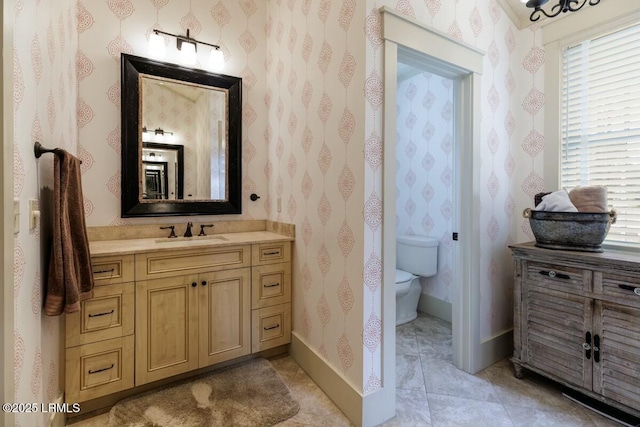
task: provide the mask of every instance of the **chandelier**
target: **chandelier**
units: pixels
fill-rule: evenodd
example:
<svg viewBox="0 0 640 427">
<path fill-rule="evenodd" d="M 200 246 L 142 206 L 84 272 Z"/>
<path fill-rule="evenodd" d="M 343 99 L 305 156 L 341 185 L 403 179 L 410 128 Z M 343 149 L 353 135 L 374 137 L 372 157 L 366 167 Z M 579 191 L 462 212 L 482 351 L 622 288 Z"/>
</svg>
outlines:
<svg viewBox="0 0 640 427">
<path fill-rule="evenodd" d="M 535 22 L 541 18 L 541 15 L 545 15 L 546 17 L 551 18 L 558 16 L 560 13 L 573 12 L 580 10 L 587 3 L 592 6 L 597 5 L 601 0 L 558 0 L 558 4 L 554 5 L 549 13 L 542 8 L 549 0 L 521 0 L 524 4 L 526 1 L 526 7 L 535 9 L 530 16 L 530 21 Z"/>
</svg>

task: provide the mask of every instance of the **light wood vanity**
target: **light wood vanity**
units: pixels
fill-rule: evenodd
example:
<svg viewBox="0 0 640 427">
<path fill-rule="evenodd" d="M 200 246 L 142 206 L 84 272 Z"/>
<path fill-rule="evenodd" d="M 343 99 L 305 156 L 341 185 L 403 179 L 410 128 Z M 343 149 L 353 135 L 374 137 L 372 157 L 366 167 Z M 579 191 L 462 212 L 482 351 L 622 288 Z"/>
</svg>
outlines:
<svg viewBox="0 0 640 427">
<path fill-rule="evenodd" d="M 66 346 L 65 399 L 68 403 L 83 402 L 128 390 L 251 354 L 282 346 L 290 342 L 291 330 L 291 247 L 292 237 L 267 231 L 252 231 L 212 235 L 205 238 L 151 238 L 124 240 L 92 241 L 90 245 L 95 282 L 94 297 L 82 303 L 80 311 L 66 316 Z"/>
</svg>

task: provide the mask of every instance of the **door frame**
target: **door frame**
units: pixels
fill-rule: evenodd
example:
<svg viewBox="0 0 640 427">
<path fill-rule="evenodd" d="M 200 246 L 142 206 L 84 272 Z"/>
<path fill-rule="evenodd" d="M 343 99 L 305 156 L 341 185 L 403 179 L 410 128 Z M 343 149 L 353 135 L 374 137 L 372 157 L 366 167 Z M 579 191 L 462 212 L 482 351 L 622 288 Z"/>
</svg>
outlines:
<svg viewBox="0 0 640 427">
<path fill-rule="evenodd" d="M 458 224 L 460 240 L 454 247 L 454 260 L 460 266 L 454 279 L 453 300 L 452 326 L 453 330 L 453 362 L 456 367 L 470 373 L 475 373 L 480 369 L 479 298 L 480 246 L 479 241 L 480 183 L 481 77 L 484 53 L 478 49 L 452 39 L 448 36 L 413 19 L 400 15 L 396 11 L 383 7 L 381 11 L 383 23 L 384 57 L 384 80 L 383 217 L 382 255 L 383 275 L 383 336 L 388 338 L 383 340 L 383 377 L 385 381 L 395 380 L 395 298 L 396 202 L 396 123 L 397 71 L 398 55 L 420 55 L 438 74 L 459 80 L 454 96 L 456 120 L 461 126 L 454 137 L 457 155 L 455 160 L 456 184 L 454 191 L 454 224 Z"/>
</svg>

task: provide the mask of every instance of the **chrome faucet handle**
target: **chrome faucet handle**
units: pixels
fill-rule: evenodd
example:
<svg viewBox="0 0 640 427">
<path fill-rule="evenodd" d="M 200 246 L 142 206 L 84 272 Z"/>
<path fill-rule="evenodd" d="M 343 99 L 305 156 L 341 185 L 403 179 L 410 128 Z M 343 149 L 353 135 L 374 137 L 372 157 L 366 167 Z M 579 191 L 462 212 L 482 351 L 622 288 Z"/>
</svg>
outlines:
<svg viewBox="0 0 640 427">
<path fill-rule="evenodd" d="M 191 227 L 193 226 L 192 222 L 189 221 L 187 224 L 187 226 L 186 230 L 184 234 L 184 237 L 192 237 Z"/>
<path fill-rule="evenodd" d="M 172 238 L 177 238 L 177 236 L 175 233 L 175 226 L 173 225 L 169 226 L 164 226 L 159 228 L 162 229 L 170 229 L 171 231 L 169 236 L 167 237 Z"/>
<path fill-rule="evenodd" d="M 204 233 L 204 228 L 207 227 L 211 227 L 215 226 L 212 224 L 204 225 L 206 224 L 201 224 L 200 226 L 201 228 L 199 233 L 198 236 L 206 236 L 205 231 Z"/>
</svg>

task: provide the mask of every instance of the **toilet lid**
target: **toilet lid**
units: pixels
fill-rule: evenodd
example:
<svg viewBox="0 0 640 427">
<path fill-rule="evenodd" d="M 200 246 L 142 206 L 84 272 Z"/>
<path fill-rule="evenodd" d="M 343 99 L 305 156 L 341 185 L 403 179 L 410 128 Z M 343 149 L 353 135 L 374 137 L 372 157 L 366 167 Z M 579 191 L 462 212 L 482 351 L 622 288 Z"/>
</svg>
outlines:
<svg viewBox="0 0 640 427">
<path fill-rule="evenodd" d="M 396 269 L 396 283 L 402 283 L 411 280 L 414 276 L 410 273 L 402 270 Z"/>
</svg>

